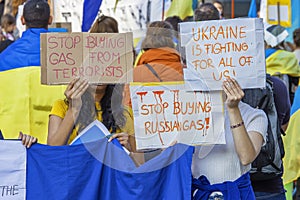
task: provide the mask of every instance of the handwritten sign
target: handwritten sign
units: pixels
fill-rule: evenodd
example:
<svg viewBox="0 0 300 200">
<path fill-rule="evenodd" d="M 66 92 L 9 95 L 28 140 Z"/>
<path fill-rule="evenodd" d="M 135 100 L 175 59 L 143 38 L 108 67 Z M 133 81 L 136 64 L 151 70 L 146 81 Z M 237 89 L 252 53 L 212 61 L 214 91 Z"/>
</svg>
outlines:
<svg viewBox="0 0 300 200">
<path fill-rule="evenodd" d="M 133 66 L 133 54 L 132 33 L 47 33 L 45 34 L 41 34 L 41 78 L 43 84 L 65 84 L 71 81 L 75 77 L 84 77 L 91 83 L 110 83 L 121 82 L 126 83 L 132 80 L 131 70 Z"/>
<path fill-rule="evenodd" d="M 178 142 L 191 145 L 210 144 L 217 144 L 224 143 L 225 139 L 223 133 L 224 122 L 223 113 L 223 105 L 220 91 L 212 92 L 188 92 L 185 85 L 176 84 L 164 86 L 162 85 L 155 85 L 151 86 L 136 83 L 132 83 L 130 89 L 134 119 L 135 134 L 137 146 L 138 149 L 153 148 L 161 148 L 166 147 L 175 140 Z"/>
<path fill-rule="evenodd" d="M 26 148 L 22 145 L 20 141 L 10 141 L 0 140 L 0 152 L 2 152 L 0 155 L 0 164 L 1 162 L 0 169 L 0 200 L 13 200 L 17 199 L 19 200 L 26 199 L 26 160 Z"/>
<path fill-rule="evenodd" d="M 190 71 L 185 74 L 185 80 L 190 81 L 197 81 L 201 83 L 194 89 L 206 90 L 220 90 L 222 85 L 222 81 L 228 77 L 235 78 L 243 88 L 248 88 L 265 87 L 265 65 L 263 31 L 263 24 L 261 19 L 248 18 L 246 19 L 239 19 L 219 20 L 179 23 L 180 28 L 181 46 L 185 49 L 187 69 Z"/>
</svg>

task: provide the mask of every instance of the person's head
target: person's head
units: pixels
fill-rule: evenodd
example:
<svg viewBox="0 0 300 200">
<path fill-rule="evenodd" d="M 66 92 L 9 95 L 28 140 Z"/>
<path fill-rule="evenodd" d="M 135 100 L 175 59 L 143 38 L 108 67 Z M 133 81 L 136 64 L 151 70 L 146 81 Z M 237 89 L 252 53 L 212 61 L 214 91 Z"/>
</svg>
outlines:
<svg viewBox="0 0 300 200">
<path fill-rule="evenodd" d="M 221 19 L 220 18 L 219 12 L 215 6 L 213 4 L 209 3 L 205 3 L 203 4 L 202 4 L 195 10 L 194 15 L 194 20 L 197 21 L 217 20 Z"/>
<path fill-rule="evenodd" d="M 52 18 L 50 15 L 50 9 L 49 5 L 46 0 L 27 0 L 24 6 L 23 11 L 23 15 L 21 18 L 22 23 L 24 26 L 25 24 L 27 28 L 48 28 L 48 25 L 52 23 Z"/>
<path fill-rule="evenodd" d="M 296 29 L 293 31 L 293 40 L 296 47 L 296 48 L 300 48 L 300 28 Z"/>
<path fill-rule="evenodd" d="M 1 28 L 5 30 L 6 32 L 11 33 L 14 31 L 16 25 L 16 21 L 15 17 L 14 17 L 10 14 L 6 14 L 2 16 L 1 21 Z"/>
<path fill-rule="evenodd" d="M 117 21 L 113 18 L 109 16 L 102 15 L 98 17 L 98 18 L 94 23 L 91 28 L 89 32 L 92 33 L 117 33 L 119 32 L 118 28 L 118 24 Z"/>
<path fill-rule="evenodd" d="M 265 23 L 264 26 L 264 39 L 266 47 L 267 48 L 271 48 L 269 47 L 276 48 L 283 48 L 283 44 L 285 39 L 288 37 L 288 33 L 286 29 L 283 27 L 279 25 L 272 25 Z"/>
<path fill-rule="evenodd" d="M 186 16 L 183 20 L 183 22 L 190 22 L 194 21 L 194 16 Z"/>
<path fill-rule="evenodd" d="M 147 29 L 146 36 L 143 41 L 141 47 L 144 50 L 149 50 L 147 49 L 166 47 L 175 48 L 175 45 L 173 41 L 174 33 L 173 35 L 174 30 L 172 26 L 169 22 L 165 21 L 155 21 L 151 23 L 150 23 Z"/>
<path fill-rule="evenodd" d="M 218 1 L 214 1 L 213 4 L 217 9 L 219 12 L 220 18 L 223 18 L 224 16 L 224 6 L 222 2 Z"/>
<path fill-rule="evenodd" d="M 173 17 L 168 17 L 164 20 L 170 23 L 175 31 L 178 31 L 178 24 L 182 22 L 182 19 L 178 16 L 171 16 Z"/>
</svg>

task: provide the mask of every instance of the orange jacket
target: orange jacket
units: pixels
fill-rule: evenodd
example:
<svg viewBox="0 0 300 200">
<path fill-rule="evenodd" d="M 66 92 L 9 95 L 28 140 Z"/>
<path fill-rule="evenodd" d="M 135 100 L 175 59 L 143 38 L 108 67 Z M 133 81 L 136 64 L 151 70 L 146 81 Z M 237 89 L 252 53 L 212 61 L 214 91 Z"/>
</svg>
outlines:
<svg viewBox="0 0 300 200">
<path fill-rule="evenodd" d="M 152 66 L 152 67 L 156 72 L 162 81 L 170 82 L 171 81 L 183 81 L 183 65 L 181 64 L 179 52 L 175 49 L 167 47 L 162 48 L 150 49 L 141 55 L 138 66 L 134 68 L 133 73 L 133 82 L 158 82 L 160 81 L 144 64 L 148 64 Z M 124 86 L 124 97 L 123 101 L 124 105 L 131 107 L 131 102 L 130 98 L 129 85 Z"/>
</svg>

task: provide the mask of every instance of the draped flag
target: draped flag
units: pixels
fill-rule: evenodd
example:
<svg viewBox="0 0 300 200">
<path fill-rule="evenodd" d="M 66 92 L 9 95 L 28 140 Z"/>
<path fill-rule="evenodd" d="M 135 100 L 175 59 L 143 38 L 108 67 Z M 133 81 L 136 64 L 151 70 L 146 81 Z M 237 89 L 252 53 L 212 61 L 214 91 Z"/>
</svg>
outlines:
<svg viewBox="0 0 300 200">
<path fill-rule="evenodd" d="M 51 146 L 36 144 L 27 150 L 26 199 L 49 199 L 62 200 L 66 199 L 93 200 L 99 199 L 103 200 L 120 199 L 150 199 L 191 199 L 191 164 L 194 147 L 181 144 L 177 144 L 164 150 L 161 154 L 148 161 L 139 167 L 136 167 L 134 163 L 125 151 L 108 142 L 106 138 L 94 142 L 71 146 Z"/>
<path fill-rule="evenodd" d="M 195 15 L 194 14 L 193 10 L 196 6 L 196 4 L 194 0 L 173 0 L 170 6 L 170 8 L 166 10 L 166 17 L 173 16 L 178 16 L 182 19 L 184 19 L 186 17 Z"/>
<path fill-rule="evenodd" d="M 0 104 L 0 128 L 5 139 L 19 138 L 19 131 L 37 137 L 40 143 L 45 143 L 47 138 L 49 114 L 55 100 L 64 98 L 64 91 L 67 86 L 55 86 L 41 85 L 40 81 L 41 69 L 40 67 L 25 67 L 21 68 L 13 69 L 0 72 L 0 95 L 1 99 Z"/>
<path fill-rule="evenodd" d="M 291 115 L 288 127 L 286 133 L 286 134 L 283 138 L 285 150 L 285 157 L 283 158 L 284 170 L 283 178 L 284 184 L 287 184 L 292 182 L 297 179 L 300 175 L 300 157 L 299 153 L 300 149 L 299 126 L 300 116 L 300 88 L 299 86 L 296 92 L 291 110 Z"/>
<path fill-rule="evenodd" d="M 100 7 L 102 3 L 102 0 L 84 0 L 83 7 L 83 11 L 82 28 L 82 32 L 88 32 L 91 27 L 93 23 L 96 18 L 99 11 Z"/>
<path fill-rule="evenodd" d="M 253 18 L 257 17 L 257 9 L 256 0 L 251 0 L 250 8 L 249 9 L 248 13 L 248 17 Z"/>
</svg>

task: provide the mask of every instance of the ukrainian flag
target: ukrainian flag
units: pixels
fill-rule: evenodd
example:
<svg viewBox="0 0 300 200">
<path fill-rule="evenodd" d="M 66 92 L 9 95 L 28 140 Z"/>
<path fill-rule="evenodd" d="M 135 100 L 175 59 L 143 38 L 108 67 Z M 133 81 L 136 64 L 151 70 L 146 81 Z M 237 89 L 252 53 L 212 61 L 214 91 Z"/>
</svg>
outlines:
<svg viewBox="0 0 300 200">
<path fill-rule="evenodd" d="M 300 175 L 300 139 L 299 134 L 300 112 L 300 87 L 298 87 L 294 98 L 294 102 L 292 106 L 291 112 L 291 116 L 288 127 L 286 132 L 286 136 L 283 137 L 284 144 L 285 150 L 285 157 L 283 158 L 284 170 L 283 178 L 284 184 L 287 184 L 292 182 L 297 179 Z"/>
<path fill-rule="evenodd" d="M 26 134 L 29 134 L 38 138 L 39 143 L 46 143 L 48 128 L 48 118 L 53 104 L 56 99 L 64 98 L 64 93 L 66 86 L 53 86 L 41 85 L 40 81 L 41 71 L 41 67 L 24 67 L 0 72 L 0 128 L 5 139 L 16 139 L 19 135 L 19 130 Z"/>
</svg>

